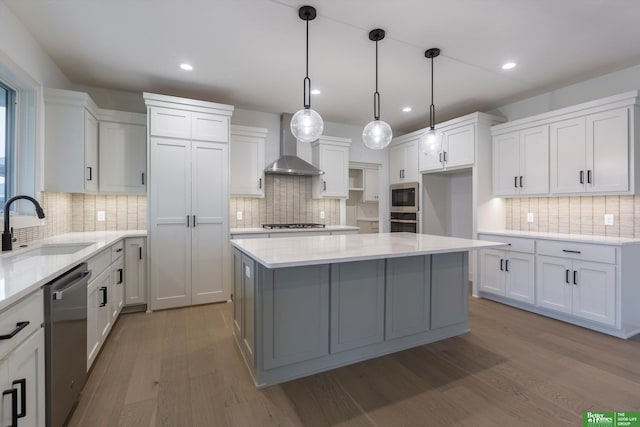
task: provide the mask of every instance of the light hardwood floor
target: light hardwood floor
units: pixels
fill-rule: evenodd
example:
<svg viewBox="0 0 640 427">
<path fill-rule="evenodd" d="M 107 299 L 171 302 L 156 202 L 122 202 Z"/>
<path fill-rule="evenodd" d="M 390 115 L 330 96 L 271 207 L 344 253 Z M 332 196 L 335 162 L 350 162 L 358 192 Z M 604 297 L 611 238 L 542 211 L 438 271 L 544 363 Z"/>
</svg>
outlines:
<svg viewBox="0 0 640 427">
<path fill-rule="evenodd" d="M 232 304 L 219 304 L 156 312 L 121 315 L 96 362 L 71 421 L 70 426 L 330 426 L 580 426 L 582 411 L 640 411 L 640 336 L 626 341 L 481 299 L 470 298 L 471 332 L 465 335 L 260 390 L 255 389 L 232 337 Z"/>
</svg>

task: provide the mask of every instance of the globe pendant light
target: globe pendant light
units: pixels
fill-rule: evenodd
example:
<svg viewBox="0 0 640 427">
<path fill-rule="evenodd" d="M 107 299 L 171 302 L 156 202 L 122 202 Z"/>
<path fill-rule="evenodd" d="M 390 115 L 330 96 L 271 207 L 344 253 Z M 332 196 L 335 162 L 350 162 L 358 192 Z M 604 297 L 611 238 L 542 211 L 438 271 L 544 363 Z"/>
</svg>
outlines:
<svg viewBox="0 0 640 427">
<path fill-rule="evenodd" d="M 434 78 L 433 59 L 440 55 L 440 49 L 436 48 L 431 48 L 425 51 L 425 57 L 431 59 L 431 100 L 429 120 L 430 125 L 428 130 L 422 135 L 420 142 L 422 152 L 428 155 L 437 155 L 440 149 L 441 133 L 436 131 L 435 126 L 435 108 L 433 100 L 434 86 L 433 82 Z"/>
<path fill-rule="evenodd" d="M 292 118 L 290 124 L 291 132 L 297 140 L 304 142 L 311 142 L 317 140 L 322 134 L 324 125 L 321 116 L 315 111 L 310 108 L 310 99 L 311 81 L 308 74 L 309 64 L 309 21 L 315 19 L 316 15 L 316 9 L 311 6 L 302 6 L 299 10 L 299 17 L 306 21 L 306 76 L 304 80 L 304 87 L 303 102 L 304 108 L 295 113 Z"/>
<path fill-rule="evenodd" d="M 388 146 L 392 138 L 392 131 L 388 123 L 380 120 L 380 95 L 378 91 L 378 41 L 384 39 L 385 35 L 385 31 L 381 29 L 375 29 L 369 32 L 369 39 L 376 42 L 376 64 L 375 83 L 376 89 L 374 93 L 374 120 L 368 123 L 364 128 L 362 135 L 363 141 L 366 147 L 370 149 L 383 149 Z"/>
</svg>

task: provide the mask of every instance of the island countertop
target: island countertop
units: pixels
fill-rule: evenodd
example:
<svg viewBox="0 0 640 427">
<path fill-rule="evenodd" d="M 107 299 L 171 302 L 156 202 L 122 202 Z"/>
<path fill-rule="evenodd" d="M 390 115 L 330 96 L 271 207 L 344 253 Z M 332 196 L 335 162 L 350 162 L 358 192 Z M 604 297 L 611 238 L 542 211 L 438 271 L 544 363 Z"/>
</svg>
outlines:
<svg viewBox="0 0 640 427">
<path fill-rule="evenodd" d="M 244 239 L 232 240 L 231 244 L 247 254 L 267 268 L 278 268 L 379 259 L 465 251 L 495 247 L 505 246 L 505 243 L 410 233 L 376 233 L 368 234 L 321 236 L 307 236 L 272 239 Z"/>
</svg>

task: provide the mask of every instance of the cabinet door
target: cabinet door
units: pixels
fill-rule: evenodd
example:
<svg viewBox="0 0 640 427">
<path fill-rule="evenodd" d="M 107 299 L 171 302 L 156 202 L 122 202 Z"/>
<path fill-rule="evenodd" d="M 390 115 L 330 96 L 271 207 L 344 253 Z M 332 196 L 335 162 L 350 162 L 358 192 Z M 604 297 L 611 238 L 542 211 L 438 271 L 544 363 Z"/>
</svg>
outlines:
<svg viewBox="0 0 640 427">
<path fill-rule="evenodd" d="M 334 353 L 383 341 L 384 335 L 384 301 L 385 283 L 384 279 L 385 261 L 381 260 L 366 261 L 334 264 L 331 269 L 331 353 Z"/>
<path fill-rule="evenodd" d="M 125 283 L 124 287 L 125 291 L 125 305 L 147 304 L 146 289 L 146 276 L 145 265 L 146 251 L 145 238 L 129 238 L 125 240 Z"/>
<path fill-rule="evenodd" d="M 229 214 L 228 201 L 228 144 L 193 142 L 191 158 L 191 182 L 192 200 L 191 215 L 191 304 L 197 304 L 227 301 L 230 293 L 228 282 L 228 222 L 227 218 Z"/>
<path fill-rule="evenodd" d="M 114 262 L 111 268 L 111 287 L 110 304 L 112 316 L 112 323 L 114 323 L 124 304 L 125 275 L 124 266 L 124 260 L 121 256 L 116 262 Z"/>
<path fill-rule="evenodd" d="M 101 192 L 111 193 L 142 194 L 146 193 L 146 126 L 132 124 L 109 122 L 101 122 L 99 128 L 100 132 L 99 139 L 99 158 L 100 162 L 99 177 L 100 175 L 99 186 Z"/>
<path fill-rule="evenodd" d="M 391 184 L 396 183 L 400 183 L 404 181 L 402 174 L 404 166 L 404 147 L 401 143 L 400 145 L 391 146 L 389 149 L 389 179 Z"/>
<path fill-rule="evenodd" d="M 411 182 L 418 181 L 420 177 L 419 166 L 419 160 L 418 141 L 417 139 L 410 142 L 404 143 L 404 154 L 403 181 Z"/>
<path fill-rule="evenodd" d="M 242 259 L 242 325 L 241 329 L 242 345 L 251 362 L 255 367 L 255 355 L 254 351 L 255 345 L 255 283 L 256 263 L 250 258 L 243 254 Z"/>
<path fill-rule="evenodd" d="M 4 363 L 8 371 L 6 379 L 0 378 L 2 390 L 17 389 L 18 414 L 24 406 L 24 416 L 18 419 L 18 426 L 36 426 L 45 427 L 45 383 L 44 360 L 44 329 L 39 329 L 21 344 L 9 355 Z M 4 426 L 11 425 L 11 413 L 10 396 L 3 396 L 0 416 Z"/>
<path fill-rule="evenodd" d="M 562 258 L 542 256 L 537 256 L 537 267 L 536 300 L 538 306 L 565 313 L 571 314 L 572 310 L 572 295 L 573 291 L 571 281 L 572 261 Z"/>
<path fill-rule="evenodd" d="M 85 109 L 84 116 L 84 121 L 85 167 L 85 191 L 90 192 L 98 192 L 98 123 L 96 118 Z"/>
<path fill-rule="evenodd" d="M 99 306 L 101 302 L 101 293 L 98 284 L 101 283 L 100 276 L 98 276 L 88 284 L 87 293 L 87 371 L 89 370 L 98 352 L 100 344 L 100 336 L 98 321 Z"/>
<path fill-rule="evenodd" d="M 386 278 L 386 312 L 385 339 L 392 339 L 427 331 L 429 329 L 430 311 L 431 260 L 430 256 L 415 256 L 409 257 L 387 259 Z"/>
<path fill-rule="evenodd" d="M 149 224 L 149 249 L 151 304 L 151 309 L 160 309 L 191 305 L 191 175 L 190 171 L 191 153 L 189 141 L 151 138 L 150 155 L 149 207 L 150 211 Z"/>
<path fill-rule="evenodd" d="M 322 193 L 322 197 L 348 198 L 348 179 L 349 149 L 346 147 L 330 145 L 326 145 L 320 144 L 320 168 L 326 172 L 320 177 L 323 182 Z"/>
<path fill-rule="evenodd" d="M 531 304 L 535 304 L 535 257 L 531 254 L 525 254 L 514 252 L 508 252 L 505 264 L 506 276 L 505 296 L 509 298 Z"/>
<path fill-rule="evenodd" d="M 475 125 L 471 124 L 443 132 L 443 140 L 445 168 L 457 168 L 467 166 L 472 166 L 475 160 Z"/>
<path fill-rule="evenodd" d="M 426 136 L 420 136 L 417 147 L 419 160 L 419 171 L 422 172 L 439 171 L 443 169 L 444 165 L 443 156 L 444 156 L 443 143 L 443 137 L 442 133 L 437 133 L 435 137 L 431 138 L 427 138 Z"/>
<path fill-rule="evenodd" d="M 241 196 L 264 197 L 264 139 L 245 135 L 232 135 L 230 147 L 231 152 L 230 155 L 231 160 L 230 165 L 230 180 L 231 196 Z"/>
<path fill-rule="evenodd" d="M 504 267 L 505 253 L 501 251 L 489 250 L 482 250 L 480 253 L 480 267 L 481 281 L 478 288 L 482 291 L 489 292 L 503 296 L 505 295 L 505 278 Z"/>
<path fill-rule="evenodd" d="M 586 125 L 585 118 L 572 119 L 550 124 L 550 189 L 551 193 L 577 193 L 584 192 L 586 179 L 586 140 L 585 129 Z"/>
<path fill-rule="evenodd" d="M 107 270 L 97 284 L 98 292 L 98 334 L 101 346 L 107 337 L 113 323 L 114 318 L 111 306 L 111 300 L 113 296 L 112 291 L 112 274 L 111 270 Z"/>
<path fill-rule="evenodd" d="M 379 197 L 378 188 L 379 190 L 378 180 L 379 174 L 377 169 L 364 169 L 364 185 L 363 202 L 378 202 Z"/>
<path fill-rule="evenodd" d="M 519 131 L 495 136 L 492 141 L 493 157 L 493 192 L 494 196 L 505 196 L 519 194 L 518 179 L 521 171 L 519 166 L 520 158 L 520 154 Z"/>
<path fill-rule="evenodd" d="M 152 107 L 149 110 L 150 136 L 155 136 L 187 139 L 191 138 L 191 113 L 187 111 L 165 108 Z"/>
<path fill-rule="evenodd" d="M 228 143 L 229 141 L 229 117 L 214 114 L 194 112 L 195 113 L 191 113 L 191 139 L 195 140 L 215 142 Z"/>
<path fill-rule="evenodd" d="M 629 190 L 629 129 L 628 108 L 619 109 L 591 115 L 586 117 L 587 163 L 587 192 L 624 192 Z"/>
<path fill-rule="evenodd" d="M 616 296 L 615 283 L 615 266 L 606 264 L 582 261 L 574 261 L 574 268 L 576 272 L 575 283 L 571 277 L 573 285 L 573 314 L 582 318 L 612 326 L 614 326 L 616 321 L 615 314 L 615 300 Z"/>
<path fill-rule="evenodd" d="M 547 194 L 549 191 L 549 126 L 542 126 L 534 128 L 527 129 L 519 133 L 520 157 L 519 161 L 520 169 L 518 184 L 520 188 L 520 194 Z"/>
<path fill-rule="evenodd" d="M 233 318 L 234 332 L 237 340 L 240 343 L 242 331 L 242 306 L 243 296 L 242 292 L 243 284 L 242 257 L 242 253 L 238 250 L 234 248 L 232 253 L 233 263 L 233 291 L 232 289 L 233 297 Z"/>
<path fill-rule="evenodd" d="M 261 276 L 263 293 L 262 325 L 264 354 L 263 359 L 264 369 L 269 369 L 327 355 L 329 351 L 329 265 L 314 265 L 270 270 Z"/>
<path fill-rule="evenodd" d="M 432 330 L 462 323 L 468 321 L 468 292 L 469 288 L 468 275 L 468 252 L 454 252 L 456 253 L 435 254 L 431 256 L 431 326 Z"/>
</svg>

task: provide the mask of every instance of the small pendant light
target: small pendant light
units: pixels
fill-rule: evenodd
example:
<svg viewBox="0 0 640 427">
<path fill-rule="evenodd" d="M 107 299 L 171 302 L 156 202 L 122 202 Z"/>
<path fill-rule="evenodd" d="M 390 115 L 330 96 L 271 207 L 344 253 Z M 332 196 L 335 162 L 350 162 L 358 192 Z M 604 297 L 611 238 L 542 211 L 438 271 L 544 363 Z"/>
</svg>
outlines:
<svg viewBox="0 0 640 427">
<path fill-rule="evenodd" d="M 306 76 L 304 80 L 304 87 L 303 102 L 304 108 L 295 113 L 291 120 L 290 124 L 291 132 L 297 140 L 304 142 L 311 142 L 317 140 L 322 134 L 324 125 L 321 116 L 315 111 L 310 108 L 311 100 L 311 81 L 309 77 L 309 21 L 316 18 L 316 9 L 311 6 L 302 6 L 299 10 L 299 17 L 306 22 Z"/>
<path fill-rule="evenodd" d="M 440 49 L 436 48 L 431 48 L 425 51 L 425 57 L 431 59 L 431 101 L 429 119 L 430 127 L 424 134 L 420 141 L 422 150 L 426 155 L 435 154 L 439 151 L 440 147 L 441 133 L 436 131 L 435 126 L 435 108 L 433 100 L 434 88 L 434 76 L 433 59 L 440 55 Z"/>
<path fill-rule="evenodd" d="M 380 95 L 378 91 L 378 41 L 384 39 L 385 35 L 385 31 L 381 29 L 375 29 L 369 32 L 369 39 L 375 42 L 376 48 L 375 79 L 374 106 L 374 120 L 368 123 L 364 128 L 362 135 L 363 141 L 366 147 L 370 149 L 383 149 L 388 146 L 392 138 L 392 130 L 388 123 L 380 120 Z"/>
</svg>

